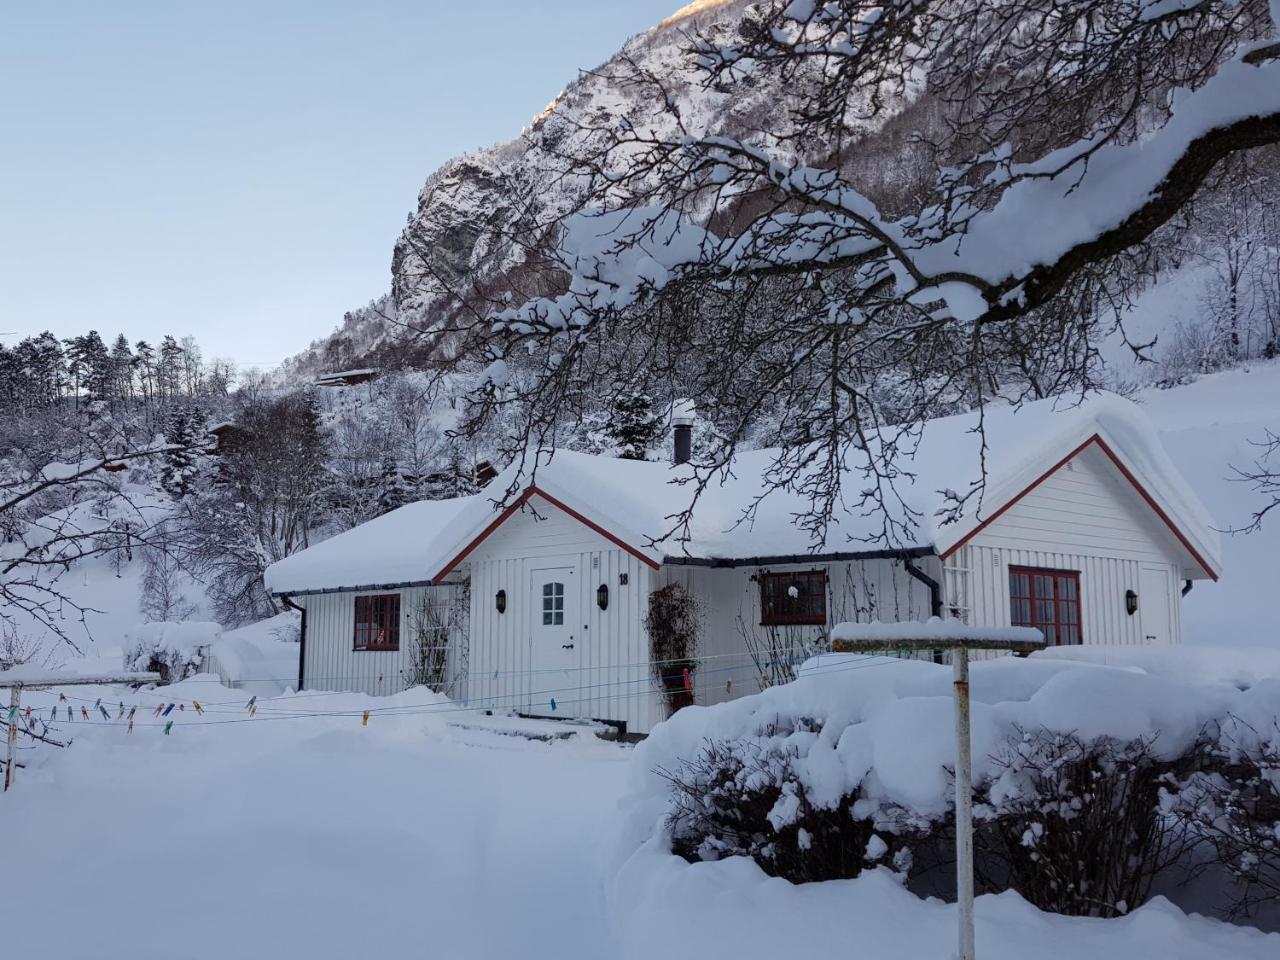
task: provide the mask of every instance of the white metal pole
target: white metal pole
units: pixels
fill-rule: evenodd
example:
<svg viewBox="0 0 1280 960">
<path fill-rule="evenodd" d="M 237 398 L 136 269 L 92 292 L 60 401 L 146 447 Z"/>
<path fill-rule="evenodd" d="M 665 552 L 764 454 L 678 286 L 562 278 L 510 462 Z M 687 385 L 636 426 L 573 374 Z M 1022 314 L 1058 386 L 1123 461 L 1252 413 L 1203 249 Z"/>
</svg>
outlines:
<svg viewBox="0 0 1280 960">
<path fill-rule="evenodd" d="M 15 755 L 16 751 L 18 714 L 21 686 L 16 684 L 11 687 L 10 712 L 7 736 L 7 757 L 4 782 L 4 791 L 8 790 L 14 778 L 16 759 Z"/>
<path fill-rule="evenodd" d="M 970 734 L 970 715 L 968 650 L 962 647 L 953 650 L 954 681 L 953 686 L 957 743 L 957 760 L 955 774 L 957 878 L 957 906 L 959 926 L 959 960 L 975 960 L 973 834 L 972 809 L 972 764 Z"/>
</svg>

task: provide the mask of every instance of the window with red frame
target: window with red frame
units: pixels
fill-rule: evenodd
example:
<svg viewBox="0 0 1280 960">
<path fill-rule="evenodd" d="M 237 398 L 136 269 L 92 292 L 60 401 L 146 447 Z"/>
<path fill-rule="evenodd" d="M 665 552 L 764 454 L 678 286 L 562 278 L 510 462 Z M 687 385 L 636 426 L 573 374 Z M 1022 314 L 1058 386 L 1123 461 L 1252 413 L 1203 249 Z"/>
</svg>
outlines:
<svg viewBox="0 0 1280 960">
<path fill-rule="evenodd" d="M 354 651 L 397 651 L 399 647 L 400 613 L 400 594 L 387 594 L 371 596 L 356 596 L 355 602 Z"/>
<path fill-rule="evenodd" d="M 1048 645 L 1068 645 L 1082 643 L 1079 572 L 1010 566 L 1011 625 L 1032 627 L 1041 630 Z"/>
<path fill-rule="evenodd" d="M 823 625 L 827 622 L 826 611 L 826 597 L 827 575 L 824 570 L 802 572 L 762 573 L 758 575 L 761 603 L 761 625 Z"/>
</svg>

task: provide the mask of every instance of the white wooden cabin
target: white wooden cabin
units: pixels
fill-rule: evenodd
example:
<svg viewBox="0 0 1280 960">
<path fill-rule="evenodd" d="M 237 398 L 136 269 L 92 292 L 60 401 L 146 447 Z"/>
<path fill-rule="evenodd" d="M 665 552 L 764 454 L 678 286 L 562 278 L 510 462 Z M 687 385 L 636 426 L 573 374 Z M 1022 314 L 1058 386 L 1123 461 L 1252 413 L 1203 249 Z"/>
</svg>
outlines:
<svg viewBox="0 0 1280 960">
<path fill-rule="evenodd" d="M 979 626 L 1035 625 L 1055 644 L 1161 644 L 1181 642 L 1180 596 L 1197 580 L 1218 578 L 1221 550 L 1205 510 L 1182 481 L 1142 412 L 1126 400 L 1105 396 L 1062 412 L 1047 401 L 985 414 L 986 481 L 981 501 L 971 496 L 958 516 L 944 525 L 937 514 L 980 475 L 973 415 L 929 422 L 899 493 L 915 524 L 912 537 L 891 547 L 867 541 L 882 525 L 882 517 L 847 510 L 816 545 L 794 521 L 803 504 L 785 490 L 767 495 L 749 523 L 738 521 L 761 492 L 776 451 L 747 452 L 697 500 L 687 528 L 672 536 L 673 517 L 688 506 L 693 467 L 558 452 L 525 477 L 508 470 L 475 497 L 412 504 L 275 564 L 266 572 L 268 589 L 306 611 L 300 687 L 392 693 L 423 679 L 413 644 L 426 610 L 437 642 L 446 626 L 449 695 L 476 707 L 535 715 L 601 719 L 643 734 L 667 715 L 673 704 L 657 678 L 645 622 L 653 592 L 678 582 L 698 600 L 701 626 L 695 667 L 687 673 L 692 702 L 707 704 L 757 691 L 769 650 L 820 650 L 833 624 L 951 616 Z M 846 484 L 860 491 L 865 479 L 852 470 Z"/>
</svg>

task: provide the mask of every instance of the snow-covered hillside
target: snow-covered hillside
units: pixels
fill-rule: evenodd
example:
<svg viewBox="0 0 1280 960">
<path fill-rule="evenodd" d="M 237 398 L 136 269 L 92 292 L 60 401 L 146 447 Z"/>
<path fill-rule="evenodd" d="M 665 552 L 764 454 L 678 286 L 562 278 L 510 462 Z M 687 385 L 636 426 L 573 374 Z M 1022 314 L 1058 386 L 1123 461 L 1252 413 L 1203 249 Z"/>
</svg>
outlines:
<svg viewBox="0 0 1280 960">
<path fill-rule="evenodd" d="M 1221 531 L 1233 531 L 1249 524 L 1252 513 L 1265 504 L 1249 486 L 1235 475 L 1232 468 L 1249 468 L 1260 453 L 1255 444 L 1280 425 L 1280 362 L 1272 361 L 1210 375 L 1183 387 L 1146 391 L 1138 396 L 1155 421 L 1171 457 L 1209 509 Z M 1270 606 L 1274 590 L 1276 556 L 1280 553 L 1280 523 L 1268 522 L 1256 533 L 1224 533 L 1224 573 L 1219 583 L 1201 583 L 1184 599 L 1184 632 L 1188 644 L 1248 644 L 1280 649 L 1280 631 Z"/>
</svg>

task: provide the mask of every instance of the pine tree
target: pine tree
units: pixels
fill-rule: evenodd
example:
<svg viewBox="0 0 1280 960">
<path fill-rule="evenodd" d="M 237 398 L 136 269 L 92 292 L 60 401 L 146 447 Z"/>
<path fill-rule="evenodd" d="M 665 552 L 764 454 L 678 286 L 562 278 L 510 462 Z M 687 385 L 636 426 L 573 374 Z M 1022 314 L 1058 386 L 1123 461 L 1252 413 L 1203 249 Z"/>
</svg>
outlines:
<svg viewBox="0 0 1280 960">
<path fill-rule="evenodd" d="M 183 351 L 173 336 L 166 334 L 161 343 L 156 371 L 157 397 L 162 403 L 180 395 L 184 367 L 183 360 Z"/>
<path fill-rule="evenodd" d="M 115 340 L 111 349 L 109 369 L 110 369 L 110 396 L 112 400 L 123 400 L 131 398 L 133 394 L 133 375 L 134 357 L 127 339 L 123 334 L 119 334 Z"/>
<path fill-rule="evenodd" d="M 205 434 L 205 417 L 192 403 L 177 403 L 170 408 L 165 429 L 166 442 L 171 445 L 181 445 L 182 449 L 174 450 L 164 455 L 159 481 L 162 488 L 176 499 L 182 499 L 193 491 L 198 476 L 199 456 L 196 446 Z"/>
<path fill-rule="evenodd" d="M 660 419 L 654 412 L 652 399 L 649 395 L 637 392 L 622 395 L 615 403 L 613 416 L 606 428 L 606 434 L 615 446 L 617 456 L 623 459 L 646 460 L 649 450 L 656 442 L 661 425 Z"/>
</svg>

